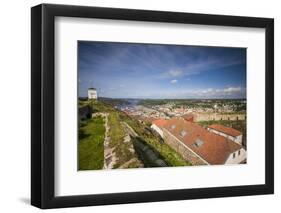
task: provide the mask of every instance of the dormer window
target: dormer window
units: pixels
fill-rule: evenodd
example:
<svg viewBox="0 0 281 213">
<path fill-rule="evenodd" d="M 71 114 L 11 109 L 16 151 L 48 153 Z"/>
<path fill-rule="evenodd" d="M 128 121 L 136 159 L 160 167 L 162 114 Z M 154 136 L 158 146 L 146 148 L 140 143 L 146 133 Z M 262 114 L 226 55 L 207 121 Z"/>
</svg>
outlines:
<svg viewBox="0 0 281 213">
<path fill-rule="evenodd" d="M 183 129 L 180 133 L 180 136 L 183 137 L 188 133 L 184 130 Z"/>
<path fill-rule="evenodd" d="M 199 147 L 201 147 L 204 143 L 205 142 L 200 139 L 198 137 L 195 141 L 194 146 Z"/>
</svg>

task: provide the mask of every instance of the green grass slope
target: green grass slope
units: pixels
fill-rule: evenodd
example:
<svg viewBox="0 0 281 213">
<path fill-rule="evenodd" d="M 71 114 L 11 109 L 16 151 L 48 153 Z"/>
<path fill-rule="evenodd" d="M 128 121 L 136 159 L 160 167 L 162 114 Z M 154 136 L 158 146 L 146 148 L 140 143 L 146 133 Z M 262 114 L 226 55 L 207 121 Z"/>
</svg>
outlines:
<svg viewBox="0 0 281 213">
<path fill-rule="evenodd" d="M 78 163 L 79 161 L 78 169 L 81 170 L 94 170 L 101 169 L 103 168 L 104 158 L 104 142 L 105 132 L 104 121 L 102 117 L 97 117 L 95 118 L 89 119 L 80 123 L 79 132 L 78 156 Z"/>
</svg>

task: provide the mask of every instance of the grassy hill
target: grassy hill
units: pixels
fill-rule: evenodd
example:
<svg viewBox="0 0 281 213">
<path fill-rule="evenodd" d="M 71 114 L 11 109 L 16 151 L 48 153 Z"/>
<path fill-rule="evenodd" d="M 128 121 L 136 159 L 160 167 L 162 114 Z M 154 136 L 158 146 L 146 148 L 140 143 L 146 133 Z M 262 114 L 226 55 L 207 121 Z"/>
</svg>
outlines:
<svg viewBox="0 0 281 213">
<path fill-rule="evenodd" d="M 180 154 L 179 154 L 166 144 L 161 143 L 161 138 L 153 133 L 148 125 L 141 124 L 136 120 L 128 116 L 124 113 L 114 108 L 109 104 L 98 101 L 99 102 L 87 103 L 91 105 L 94 113 L 100 112 L 104 113 L 108 113 L 108 120 L 110 141 L 109 145 L 113 148 L 117 158 L 114 168 L 124 167 L 122 166 L 126 164 L 126 168 L 151 167 L 152 164 L 147 162 L 143 162 L 143 159 L 139 152 L 137 153 L 130 151 L 132 143 L 124 143 L 125 131 L 122 125 L 122 121 L 126 123 L 138 134 L 138 138 L 154 152 L 170 166 L 187 166 L 191 164 L 183 159 Z M 87 121 L 86 126 L 79 128 L 85 131 L 92 136 L 87 136 L 87 140 L 94 140 L 90 143 L 80 143 L 86 140 L 79 137 L 79 157 L 79 168 L 86 169 L 102 169 L 101 163 L 104 159 L 101 153 L 103 152 L 101 139 L 100 135 L 104 134 L 104 131 L 98 131 L 100 125 L 105 125 L 101 122 L 102 118 L 97 119 L 89 119 L 92 121 Z M 131 159 L 142 159 L 143 166 L 136 160 Z M 86 103 L 80 102 L 79 105 L 82 106 Z M 96 161 L 94 162 L 86 162 L 88 161 Z M 95 123 L 97 127 L 94 128 Z"/>
<path fill-rule="evenodd" d="M 92 170 L 101 169 L 103 168 L 104 158 L 104 144 L 103 146 L 105 132 L 104 121 L 102 117 L 95 117 L 97 118 L 88 119 L 84 121 L 80 122 L 79 131 L 78 157 L 79 158 L 78 163 L 79 161 L 78 169 L 81 170 Z"/>
<path fill-rule="evenodd" d="M 162 142 L 160 136 L 156 135 L 151 131 L 149 126 L 140 123 L 136 120 L 130 117 L 123 113 L 121 115 L 123 121 L 127 122 L 136 132 L 145 143 L 147 144 L 158 153 L 159 153 L 162 159 L 166 161 L 169 165 L 170 166 L 190 166 L 191 164 L 182 158 L 180 154 L 179 154 L 173 149 L 168 145 Z"/>
<path fill-rule="evenodd" d="M 161 139 L 158 135 L 152 134 L 154 133 L 150 131 L 150 126 L 139 123 L 138 121 L 130 117 L 124 113 L 120 111 L 115 109 L 109 105 L 105 104 L 101 102 L 99 102 L 94 105 L 94 109 L 98 111 L 105 111 L 110 112 L 112 116 L 114 116 L 118 117 L 118 121 L 121 122 L 121 121 L 125 122 L 132 127 L 142 140 L 146 142 L 150 147 L 160 154 L 162 159 L 163 159 L 171 166 L 184 166 L 191 165 L 191 164 L 183 159 L 180 154 L 173 150 L 169 145 L 161 143 Z M 115 142 L 118 141 L 118 137 L 116 137 L 116 141 L 113 140 L 113 143 L 117 143 Z"/>
</svg>

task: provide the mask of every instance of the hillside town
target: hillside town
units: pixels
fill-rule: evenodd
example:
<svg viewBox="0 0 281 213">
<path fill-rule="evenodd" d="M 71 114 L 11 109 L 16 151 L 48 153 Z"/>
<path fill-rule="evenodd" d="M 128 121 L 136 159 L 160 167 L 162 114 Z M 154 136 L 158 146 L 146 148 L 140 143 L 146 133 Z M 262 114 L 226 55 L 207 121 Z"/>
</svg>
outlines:
<svg viewBox="0 0 281 213">
<path fill-rule="evenodd" d="M 157 105 L 147 106 L 141 105 L 127 106 L 123 106 L 119 107 L 120 110 L 126 113 L 131 116 L 138 118 L 141 120 L 147 121 L 160 118 L 164 119 L 168 119 L 174 117 L 184 116 L 193 114 L 192 115 L 195 121 L 218 120 L 246 120 L 246 115 L 245 110 L 241 111 L 238 111 L 234 109 L 236 105 L 225 104 L 220 107 L 216 105 L 218 104 L 213 104 L 212 108 L 205 108 L 205 106 L 191 107 L 185 106 L 175 107 L 174 104 L 166 104 L 164 105 Z M 242 100 L 237 101 L 243 105 L 244 105 L 246 101 Z"/>
<path fill-rule="evenodd" d="M 106 99 L 98 97 L 96 88 L 89 88 L 87 98 L 78 103 L 85 103 L 79 107 L 79 119 L 82 121 L 88 118 L 96 119 L 101 116 L 104 121 L 105 133 L 103 152 L 104 163 L 103 168 L 123 168 L 171 166 L 186 165 L 213 165 L 236 164 L 243 164 L 247 162 L 246 135 L 246 100 L 154 100 Z M 123 138 L 119 144 L 112 146 L 110 144 L 114 144 L 113 136 L 109 137 L 111 131 L 115 130 L 113 128 L 117 131 L 124 131 Z M 181 162 L 175 162 L 167 157 L 173 153 L 179 157 Z M 115 124 L 110 124 L 113 114 L 119 121 Z M 163 147 L 168 150 L 164 152 Z M 125 152 L 128 156 L 123 156 Z"/>
</svg>

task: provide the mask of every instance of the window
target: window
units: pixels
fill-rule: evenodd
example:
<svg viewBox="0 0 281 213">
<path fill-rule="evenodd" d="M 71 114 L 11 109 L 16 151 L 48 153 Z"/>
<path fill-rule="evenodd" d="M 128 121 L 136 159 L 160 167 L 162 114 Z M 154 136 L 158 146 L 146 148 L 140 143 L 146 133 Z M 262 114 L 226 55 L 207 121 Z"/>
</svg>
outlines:
<svg viewBox="0 0 281 213">
<path fill-rule="evenodd" d="M 233 154 L 233 158 L 235 158 L 236 154 L 234 152 Z"/>
<path fill-rule="evenodd" d="M 176 125 L 172 125 L 171 128 L 172 130 L 175 129 Z"/>
<path fill-rule="evenodd" d="M 238 152 L 238 155 L 240 155 L 240 149 Z"/>
</svg>

